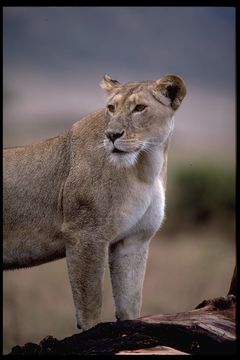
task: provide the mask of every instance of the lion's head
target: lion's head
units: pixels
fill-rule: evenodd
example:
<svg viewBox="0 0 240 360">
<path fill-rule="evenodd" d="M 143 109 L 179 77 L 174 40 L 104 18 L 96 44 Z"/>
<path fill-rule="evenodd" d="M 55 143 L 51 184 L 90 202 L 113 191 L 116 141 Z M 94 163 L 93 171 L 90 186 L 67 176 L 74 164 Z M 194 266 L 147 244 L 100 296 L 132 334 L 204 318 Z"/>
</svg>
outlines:
<svg viewBox="0 0 240 360">
<path fill-rule="evenodd" d="M 117 80 L 112 80 L 109 75 L 105 75 L 100 86 L 106 90 L 108 97 L 106 108 L 106 112 L 107 128 L 105 132 L 104 147 L 110 156 L 110 160 L 118 166 L 123 166 L 127 167 L 135 164 L 141 152 L 149 152 L 157 146 L 161 146 L 168 138 L 173 128 L 173 116 L 186 94 L 186 88 L 184 82 L 179 76 L 173 75 L 167 75 L 159 80 L 152 82 L 133 82 L 122 85 Z"/>
</svg>

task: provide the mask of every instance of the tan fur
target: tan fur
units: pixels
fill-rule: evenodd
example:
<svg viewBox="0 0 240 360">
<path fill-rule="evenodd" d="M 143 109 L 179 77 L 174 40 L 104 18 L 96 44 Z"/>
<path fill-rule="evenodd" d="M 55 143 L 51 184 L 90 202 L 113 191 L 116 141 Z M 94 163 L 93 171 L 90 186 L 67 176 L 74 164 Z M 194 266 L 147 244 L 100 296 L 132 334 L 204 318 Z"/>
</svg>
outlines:
<svg viewBox="0 0 240 360">
<path fill-rule="evenodd" d="M 168 142 L 173 128 L 173 115 L 186 93 L 185 85 L 179 77 L 169 75 L 155 82 L 138 82 L 122 85 L 108 76 L 104 77 L 102 84 L 109 96 L 107 105 L 115 106 L 92 113 L 74 124 L 71 129 L 58 136 L 35 145 L 4 150 L 4 268 L 9 269 L 33 266 L 66 256 L 75 307 L 78 326 L 85 330 L 101 321 L 102 286 L 105 259 L 108 254 L 117 320 L 139 318 L 141 306 L 141 297 L 149 242 L 162 223 L 164 216 Z M 140 107 L 141 111 L 136 111 L 136 105 L 146 105 L 145 109 Z"/>
</svg>

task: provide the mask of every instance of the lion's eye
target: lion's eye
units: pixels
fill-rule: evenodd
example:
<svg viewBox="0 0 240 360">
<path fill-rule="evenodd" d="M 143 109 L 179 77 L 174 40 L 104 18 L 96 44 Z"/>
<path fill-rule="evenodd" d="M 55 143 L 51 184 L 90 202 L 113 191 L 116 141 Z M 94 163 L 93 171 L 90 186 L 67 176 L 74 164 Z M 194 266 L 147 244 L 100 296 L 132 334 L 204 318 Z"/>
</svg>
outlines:
<svg viewBox="0 0 240 360">
<path fill-rule="evenodd" d="M 115 106 L 113 105 L 108 105 L 107 107 L 110 112 L 113 113 L 115 110 Z"/>
<path fill-rule="evenodd" d="M 142 112 L 146 107 L 146 105 L 140 104 L 136 105 L 136 106 L 133 111 L 136 112 Z"/>
</svg>

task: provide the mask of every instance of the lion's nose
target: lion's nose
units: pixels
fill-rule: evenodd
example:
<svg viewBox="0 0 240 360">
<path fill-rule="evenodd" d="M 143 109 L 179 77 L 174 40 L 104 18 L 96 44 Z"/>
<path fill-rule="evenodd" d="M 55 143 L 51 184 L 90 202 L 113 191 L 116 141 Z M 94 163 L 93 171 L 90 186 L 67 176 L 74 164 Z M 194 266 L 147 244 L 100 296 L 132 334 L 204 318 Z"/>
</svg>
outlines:
<svg viewBox="0 0 240 360">
<path fill-rule="evenodd" d="M 124 132 L 124 129 L 122 132 L 118 132 L 110 130 L 106 130 L 108 131 L 105 131 L 105 135 L 106 135 L 108 139 L 112 141 L 112 143 L 114 143 L 116 139 L 117 139 L 123 136 Z"/>
</svg>

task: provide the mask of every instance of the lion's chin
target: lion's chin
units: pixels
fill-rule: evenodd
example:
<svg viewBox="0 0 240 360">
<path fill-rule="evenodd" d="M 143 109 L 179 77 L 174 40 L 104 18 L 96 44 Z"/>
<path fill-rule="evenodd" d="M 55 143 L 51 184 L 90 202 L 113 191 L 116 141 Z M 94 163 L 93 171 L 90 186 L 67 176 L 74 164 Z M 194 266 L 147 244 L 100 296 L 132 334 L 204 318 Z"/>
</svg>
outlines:
<svg viewBox="0 0 240 360">
<path fill-rule="evenodd" d="M 119 151 L 115 151 L 111 152 L 110 156 L 110 160 L 112 164 L 113 164 L 117 167 L 130 167 L 135 165 L 137 161 L 139 153 L 140 152 L 125 152 L 118 150 Z"/>
</svg>

